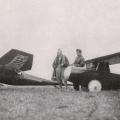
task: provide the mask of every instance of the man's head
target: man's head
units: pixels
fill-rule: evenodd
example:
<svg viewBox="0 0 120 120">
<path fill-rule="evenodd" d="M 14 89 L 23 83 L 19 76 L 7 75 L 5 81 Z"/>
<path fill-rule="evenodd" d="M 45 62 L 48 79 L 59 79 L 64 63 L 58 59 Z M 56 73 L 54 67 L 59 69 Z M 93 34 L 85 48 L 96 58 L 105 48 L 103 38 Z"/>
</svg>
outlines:
<svg viewBox="0 0 120 120">
<path fill-rule="evenodd" d="M 78 49 L 76 49 L 76 52 L 77 56 L 81 56 L 82 52 L 82 50 Z"/>
<path fill-rule="evenodd" d="M 60 56 L 62 55 L 62 50 L 59 48 L 57 52 L 57 55 Z"/>
</svg>

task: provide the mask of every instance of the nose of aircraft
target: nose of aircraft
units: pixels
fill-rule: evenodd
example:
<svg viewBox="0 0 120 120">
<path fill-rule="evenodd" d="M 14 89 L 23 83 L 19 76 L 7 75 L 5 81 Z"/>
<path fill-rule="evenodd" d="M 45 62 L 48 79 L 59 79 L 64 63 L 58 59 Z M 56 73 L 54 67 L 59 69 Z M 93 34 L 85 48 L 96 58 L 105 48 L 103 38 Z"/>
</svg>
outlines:
<svg viewBox="0 0 120 120">
<path fill-rule="evenodd" d="M 67 81 L 68 80 L 72 71 L 72 66 L 67 67 L 64 71 L 64 77 Z"/>
</svg>

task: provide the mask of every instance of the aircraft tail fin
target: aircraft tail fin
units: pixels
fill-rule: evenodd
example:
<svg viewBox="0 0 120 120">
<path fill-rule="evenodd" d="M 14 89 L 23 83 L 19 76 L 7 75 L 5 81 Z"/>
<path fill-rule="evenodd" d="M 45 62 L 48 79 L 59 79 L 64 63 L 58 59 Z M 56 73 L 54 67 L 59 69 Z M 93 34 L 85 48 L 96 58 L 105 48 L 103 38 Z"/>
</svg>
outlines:
<svg viewBox="0 0 120 120">
<path fill-rule="evenodd" d="M 33 59 L 33 55 L 19 50 L 13 49 L 11 50 L 5 54 L 5 55 L 0 58 L 0 65 L 3 65 L 12 69 L 15 69 L 13 70 L 20 72 L 18 71 L 23 71 L 30 70 L 32 66 Z"/>
</svg>

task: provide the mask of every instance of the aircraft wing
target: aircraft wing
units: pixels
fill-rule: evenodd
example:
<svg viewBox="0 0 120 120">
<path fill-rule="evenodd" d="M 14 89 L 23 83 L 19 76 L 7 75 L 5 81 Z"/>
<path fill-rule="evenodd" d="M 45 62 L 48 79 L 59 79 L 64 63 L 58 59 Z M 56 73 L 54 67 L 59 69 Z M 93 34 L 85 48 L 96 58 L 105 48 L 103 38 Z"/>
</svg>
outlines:
<svg viewBox="0 0 120 120">
<path fill-rule="evenodd" d="M 17 80 L 17 82 L 15 82 L 16 85 L 58 85 L 58 83 L 56 81 L 46 80 L 47 79 L 39 78 L 39 77 L 33 76 L 25 73 L 20 76 L 20 79 Z M 21 80 L 20 80 L 21 79 Z"/>
<path fill-rule="evenodd" d="M 11 50 L 3 56 L 0 58 L 0 66 L 5 66 L 9 68 L 14 69 L 16 71 L 23 71 L 30 70 L 32 66 L 33 59 L 33 55 L 25 52 L 14 49 Z"/>
<path fill-rule="evenodd" d="M 92 63 L 96 63 L 105 62 L 109 63 L 109 65 L 117 64 L 120 63 L 120 52 L 116 53 L 109 55 L 104 56 L 92 59 L 86 61 L 85 60 L 86 64 Z"/>
</svg>

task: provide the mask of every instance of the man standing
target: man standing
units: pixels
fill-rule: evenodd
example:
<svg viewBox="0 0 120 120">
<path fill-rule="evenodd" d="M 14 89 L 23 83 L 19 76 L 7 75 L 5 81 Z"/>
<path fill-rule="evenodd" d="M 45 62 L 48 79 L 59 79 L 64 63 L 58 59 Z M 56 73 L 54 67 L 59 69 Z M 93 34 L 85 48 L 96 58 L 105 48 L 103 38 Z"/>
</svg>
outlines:
<svg viewBox="0 0 120 120">
<path fill-rule="evenodd" d="M 76 49 L 77 58 L 76 56 L 74 63 L 72 64 L 76 67 L 84 67 L 85 65 L 85 60 L 83 56 L 82 55 L 82 51 L 80 49 Z"/>
<path fill-rule="evenodd" d="M 83 68 L 80 68 L 85 66 L 85 60 L 83 56 L 82 55 L 82 51 L 80 49 L 76 49 L 76 51 L 77 57 L 76 57 L 74 62 L 73 65 L 75 68 L 74 69 L 80 70 L 81 69 Z M 73 85 L 74 89 L 78 91 L 79 90 L 79 86 L 78 82 L 74 82 Z"/>
<path fill-rule="evenodd" d="M 63 54 L 61 49 L 58 49 L 57 55 L 54 61 L 52 67 L 53 65 L 53 69 L 54 69 L 52 78 L 53 80 L 57 80 L 57 81 L 59 84 L 60 88 L 62 88 L 62 80 L 64 79 L 64 75 L 62 74 L 64 74 L 64 70 L 69 64 L 69 62 L 66 56 L 64 55 Z"/>
</svg>

